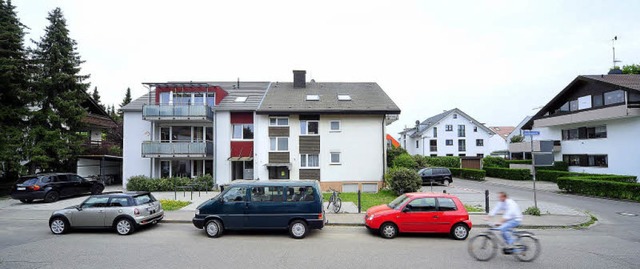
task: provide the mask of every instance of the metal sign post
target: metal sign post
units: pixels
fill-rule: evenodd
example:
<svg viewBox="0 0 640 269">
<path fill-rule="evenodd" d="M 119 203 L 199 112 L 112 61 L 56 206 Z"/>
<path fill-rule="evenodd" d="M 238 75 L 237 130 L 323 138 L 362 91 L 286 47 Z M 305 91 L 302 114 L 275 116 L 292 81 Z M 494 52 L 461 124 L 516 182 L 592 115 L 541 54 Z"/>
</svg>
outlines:
<svg viewBox="0 0 640 269">
<path fill-rule="evenodd" d="M 539 208 L 537 207 L 536 178 L 536 167 L 534 155 L 534 149 L 533 138 L 534 134 L 536 136 L 540 134 L 539 131 L 537 131 L 525 130 L 524 133 L 525 137 L 527 134 L 530 138 L 531 151 L 532 169 L 533 189 L 534 200 L 534 204 L 535 208 Z"/>
</svg>

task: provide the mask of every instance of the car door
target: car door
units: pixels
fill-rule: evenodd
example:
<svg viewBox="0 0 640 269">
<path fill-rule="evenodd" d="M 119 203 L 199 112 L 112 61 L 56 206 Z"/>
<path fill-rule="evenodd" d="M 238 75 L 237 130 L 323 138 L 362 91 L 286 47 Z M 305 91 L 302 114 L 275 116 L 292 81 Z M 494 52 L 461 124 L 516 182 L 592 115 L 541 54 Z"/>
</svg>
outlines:
<svg viewBox="0 0 640 269">
<path fill-rule="evenodd" d="M 246 216 L 244 226 L 246 228 L 262 228 L 266 229 L 281 228 L 287 227 L 288 222 L 285 213 L 282 209 L 284 205 L 284 186 L 257 186 L 251 188 L 249 201 L 245 213 Z"/>
<path fill-rule="evenodd" d="M 111 197 L 108 203 L 108 207 L 104 208 L 105 212 L 104 222 L 104 226 L 111 226 L 116 218 L 117 217 L 124 213 L 124 208 L 132 205 L 132 201 L 127 197 Z"/>
<path fill-rule="evenodd" d="M 421 175 L 423 183 L 429 183 L 431 181 L 432 177 L 433 170 L 429 168 L 426 168 L 422 171 Z"/>
<path fill-rule="evenodd" d="M 225 228 L 234 229 L 242 229 L 244 226 L 245 211 L 248 205 L 248 194 L 247 192 L 249 188 L 244 186 L 236 186 L 231 188 L 221 197 L 222 201 L 221 210 L 220 216 L 224 224 Z"/>
<path fill-rule="evenodd" d="M 104 226 L 106 210 L 109 201 L 109 197 L 99 196 L 93 196 L 84 201 L 80 206 L 80 210 L 73 215 L 72 226 L 83 227 L 102 227 Z"/>
<path fill-rule="evenodd" d="M 90 192 L 93 183 L 77 175 L 68 175 L 68 176 L 73 182 L 77 182 L 76 185 L 77 183 L 75 190 L 75 194 L 82 194 Z"/>
<path fill-rule="evenodd" d="M 438 210 L 441 214 L 439 221 L 436 225 L 437 232 L 444 233 L 448 233 L 450 230 L 452 225 L 462 217 L 455 202 L 452 198 L 444 197 L 437 197 L 438 206 Z"/>
<path fill-rule="evenodd" d="M 74 187 L 72 183 L 67 176 L 68 175 L 56 175 L 56 188 L 59 193 L 60 196 L 64 197 L 73 195 L 74 191 L 73 189 Z"/>
<path fill-rule="evenodd" d="M 398 223 L 401 232 L 436 232 L 436 228 L 434 224 L 439 221 L 441 213 L 437 211 L 436 202 L 435 198 L 431 197 L 427 197 L 425 198 L 416 198 L 407 203 L 398 217 Z"/>
</svg>

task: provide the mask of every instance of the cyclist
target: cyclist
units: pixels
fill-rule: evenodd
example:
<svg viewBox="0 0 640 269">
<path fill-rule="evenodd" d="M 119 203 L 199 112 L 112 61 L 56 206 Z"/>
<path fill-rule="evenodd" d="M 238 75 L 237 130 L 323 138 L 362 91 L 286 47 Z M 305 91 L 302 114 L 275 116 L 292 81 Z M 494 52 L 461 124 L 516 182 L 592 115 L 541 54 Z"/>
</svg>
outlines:
<svg viewBox="0 0 640 269">
<path fill-rule="evenodd" d="M 498 197 L 500 201 L 491 211 L 487 217 L 485 217 L 485 220 L 491 220 L 489 219 L 497 214 L 497 213 L 502 212 L 502 219 L 498 221 L 499 227 L 497 228 L 501 233 L 504 239 L 507 244 L 507 250 L 510 251 L 512 250 L 512 245 L 514 240 L 512 236 L 512 230 L 520 225 L 523 218 L 520 208 L 516 202 L 508 197 L 508 195 L 504 192 L 499 192 Z"/>
</svg>

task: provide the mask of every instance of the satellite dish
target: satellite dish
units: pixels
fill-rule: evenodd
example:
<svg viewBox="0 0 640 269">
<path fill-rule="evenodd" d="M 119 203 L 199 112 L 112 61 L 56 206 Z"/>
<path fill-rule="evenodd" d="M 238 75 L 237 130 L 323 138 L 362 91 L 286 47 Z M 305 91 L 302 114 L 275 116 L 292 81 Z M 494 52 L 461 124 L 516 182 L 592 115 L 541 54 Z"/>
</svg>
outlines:
<svg viewBox="0 0 640 269">
<path fill-rule="evenodd" d="M 417 119 L 415 122 L 416 125 L 419 125 L 420 123 L 419 119 L 418 121 Z"/>
</svg>

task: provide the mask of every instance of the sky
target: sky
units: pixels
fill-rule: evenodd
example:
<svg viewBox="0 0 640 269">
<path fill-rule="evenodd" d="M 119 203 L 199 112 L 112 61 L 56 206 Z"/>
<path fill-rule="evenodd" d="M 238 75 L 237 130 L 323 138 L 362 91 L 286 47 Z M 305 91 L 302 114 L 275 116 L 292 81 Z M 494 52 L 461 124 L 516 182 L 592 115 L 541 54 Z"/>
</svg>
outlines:
<svg viewBox="0 0 640 269">
<path fill-rule="evenodd" d="M 29 27 L 25 45 L 32 46 L 30 39 L 40 40 L 48 23 L 46 14 L 58 6 L 62 9 L 72 38 L 77 42 L 77 50 L 84 61 L 81 73 L 90 75 L 91 89 L 97 86 L 103 103 L 119 105 L 129 86 L 135 99 L 148 91 L 141 82 L 200 81 L 292 81 L 294 69 L 307 70 L 307 78 L 322 82 L 377 82 L 402 110 L 399 120 L 388 127 L 388 133 L 395 135 L 405 127 L 446 110 L 458 108 L 488 126 L 516 126 L 525 116 L 534 114 L 578 75 L 605 74 L 612 65 L 612 38 L 617 35 L 616 58 L 622 61 L 619 65 L 640 64 L 640 1 L 556 1 L 548 0 L 526 1 L 363 1 L 332 0 L 310 1 L 233 1 L 91 0 L 13 0 L 21 22 Z"/>
</svg>

